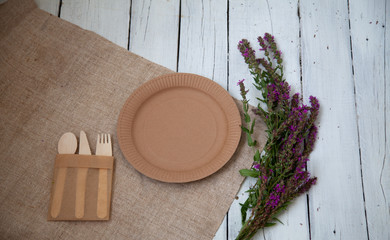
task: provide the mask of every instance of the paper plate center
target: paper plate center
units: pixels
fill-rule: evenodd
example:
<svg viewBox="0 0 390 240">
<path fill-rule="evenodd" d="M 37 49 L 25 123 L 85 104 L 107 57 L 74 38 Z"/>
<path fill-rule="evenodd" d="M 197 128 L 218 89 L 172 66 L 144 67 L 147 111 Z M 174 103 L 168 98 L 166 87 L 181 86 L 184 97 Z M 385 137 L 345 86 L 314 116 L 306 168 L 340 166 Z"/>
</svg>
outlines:
<svg viewBox="0 0 390 240">
<path fill-rule="evenodd" d="M 177 87 L 164 90 L 155 94 L 142 104 L 137 113 L 133 126 L 133 137 L 137 149 L 144 159 L 153 165 L 164 170 L 187 171 L 195 169 L 206 164 L 214 158 L 222 148 L 227 135 L 227 120 L 223 111 L 214 99 L 200 90 L 187 87 Z"/>
</svg>

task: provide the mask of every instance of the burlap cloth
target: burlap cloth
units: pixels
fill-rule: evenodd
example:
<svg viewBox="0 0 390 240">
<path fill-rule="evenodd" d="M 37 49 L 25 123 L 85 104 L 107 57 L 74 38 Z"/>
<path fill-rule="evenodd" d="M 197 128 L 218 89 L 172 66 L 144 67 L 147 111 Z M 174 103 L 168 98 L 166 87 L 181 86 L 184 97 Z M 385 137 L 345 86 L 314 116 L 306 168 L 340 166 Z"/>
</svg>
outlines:
<svg viewBox="0 0 390 240">
<path fill-rule="evenodd" d="M 32 1 L 20 1 L 16 0 L 0 5 L 0 138 L 1 142 L 0 193 L 0 239 L 7 239 L 188 239 L 211 239 L 217 231 L 243 180 L 237 170 L 251 166 L 253 153 L 242 140 L 234 156 L 221 170 L 205 179 L 185 184 L 168 184 L 149 179 L 136 171 L 124 158 L 118 146 L 116 135 L 116 125 L 119 112 L 125 101 L 134 90 L 146 81 L 171 71 L 132 53 L 91 32 L 83 30 L 78 27 L 38 9 Z M 94 153 L 97 133 L 111 133 L 113 137 L 113 151 L 116 162 L 113 187 L 111 220 L 104 222 L 48 222 L 47 217 L 54 161 L 57 151 L 57 142 L 63 133 L 70 131 L 78 136 L 80 130 L 85 130 L 88 135 L 91 147 Z M 263 128 L 263 123 L 258 122 L 257 126 Z M 264 137 L 259 141 L 264 144 Z"/>
</svg>

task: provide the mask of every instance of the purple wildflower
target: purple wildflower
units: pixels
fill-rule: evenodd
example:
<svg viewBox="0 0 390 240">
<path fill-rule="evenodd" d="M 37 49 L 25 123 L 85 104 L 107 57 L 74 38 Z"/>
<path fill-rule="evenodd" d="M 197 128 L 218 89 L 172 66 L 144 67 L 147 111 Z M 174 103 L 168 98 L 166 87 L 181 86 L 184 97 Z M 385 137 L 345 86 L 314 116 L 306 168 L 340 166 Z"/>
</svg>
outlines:
<svg viewBox="0 0 390 240">
<path fill-rule="evenodd" d="M 258 171 L 258 181 L 253 187 L 250 195 L 252 214 L 241 231 L 238 239 L 246 239 L 268 223 L 275 212 L 292 199 L 309 190 L 312 185 L 316 183 L 316 177 L 311 177 L 307 169 L 308 156 L 313 149 L 318 130 L 315 123 L 319 113 L 319 103 L 317 98 L 310 96 L 310 106 L 302 105 L 302 99 L 298 93 L 290 95 L 291 87 L 283 78 L 282 53 L 277 47 L 274 37 L 267 32 L 263 37 L 258 37 L 259 51 L 263 52 L 264 57 L 256 58 L 255 53 L 246 38 L 239 42 L 238 47 L 254 78 L 254 85 L 262 94 L 259 99 L 266 104 L 265 109 L 261 103 L 254 113 L 259 116 L 265 117 L 268 130 L 268 140 L 264 148 L 264 155 L 262 155 L 262 165 L 257 160 L 251 169 Z M 248 104 L 246 97 L 247 91 L 244 86 L 243 79 L 237 83 L 243 97 L 244 109 L 247 114 Z M 247 130 L 251 123 L 247 121 Z M 255 205 L 252 200 L 257 200 Z"/>
<path fill-rule="evenodd" d="M 320 106 L 320 105 L 316 97 L 311 96 L 309 97 L 311 105 L 314 110 L 318 110 Z"/>
<path fill-rule="evenodd" d="M 267 205 L 271 207 L 272 208 L 276 208 L 274 207 L 278 206 L 280 200 L 280 196 L 272 192 L 270 195 L 269 200 L 266 204 Z"/>
<path fill-rule="evenodd" d="M 238 86 L 244 82 L 245 80 L 246 79 L 241 79 L 243 80 L 239 80 L 237 83 L 237 87 Z"/>
<path fill-rule="evenodd" d="M 279 193 L 285 193 L 285 189 L 286 189 L 285 185 L 283 185 L 277 184 L 274 188 L 275 191 Z"/>
<path fill-rule="evenodd" d="M 299 98 L 299 93 L 295 93 L 297 94 L 294 94 L 291 100 L 291 109 L 298 107 L 300 99 Z"/>
</svg>

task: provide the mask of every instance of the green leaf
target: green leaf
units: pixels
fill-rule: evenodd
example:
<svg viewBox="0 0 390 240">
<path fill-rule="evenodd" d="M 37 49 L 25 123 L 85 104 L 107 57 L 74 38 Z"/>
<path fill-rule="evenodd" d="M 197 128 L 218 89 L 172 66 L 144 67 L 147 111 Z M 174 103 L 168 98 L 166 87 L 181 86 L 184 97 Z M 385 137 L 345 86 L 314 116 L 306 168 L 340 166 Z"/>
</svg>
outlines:
<svg viewBox="0 0 390 240">
<path fill-rule="evenodd" d="M 242 224 L 244 224 L 246 220 L 246 210 L 248 209 L 244 208 L 241 208 L 241 216 Z"/>
<path fill-rule="evenodd" d="M 257 75 L 254 79 L 255 82 L 258 83 L 259 83 L 259 76 Z"/>
<path fill-rule="evenodd" d="M 243 105 L 244 112 L 247 112 L 248 110 L 248 105 L 246 103 L 244 104 Z"/>
<path fill-rule="evenodd" d="M 259 162 L 260 159 L 260 155 L 259 150 L 256 150 L 256 152 L 254 156 L 254 160 L 255 162 Z"/>
<path fill-rule="evenodd" d="M 250 132 L 246 127 L 242 126 L 241 125 L 241 129 L 245 132 L 249 134 L 250 134 Z"/>
<path fill-rule="evenodd" d="M 252 146 L 256 146 L 257 145 L 257 141 L 255 140 L 252 145 Z"/>
<path fill-rule="evenodd" d="M 255 191 L 250 194 L 251 196 L 251 200 L 254 205 L 256 205 L 257 201 L 256 191 Z"/>
<path fill-rule="evenodd" d="M 245 177 L 251 177 L 255 178 L 259 177 L 259 172 L 256 170 L 245 169 L 241 169 L 240 171 L 239 169 L 240 174 Z"/>
<path fill-rule="evenodd" d="M 262 91 L 263 87 L 258 83 L 257 83 L 253 85 L 255 86 L 255 88 L 260 91 Z"/>
<path fill-rule="evenodd" d="M 259 103 L 258 108 L 265 116 L 269 115 L 260 105 Z"/>
<path fill-rule="evenodd" d="M 248 123 L 250 122 L 250 116 L 246 113 L 244 114 L 245 118 L 245 122 Z"/>
<path fill-rule="evenodd" d="M 256 206 L 257 200 L 257 198 L 255 194 L 251 194 L 249 198 L 250 198 L 251 207 L 252 206 Z"/>
<path fill-rule="evenodd" d="M 247 134 L 247 138 L 248 144 L 249 146 L 253 146 L 253 140 L 250 134 Z"/>
<path fill-rule="evenodd" d="M 269 102 L 265 100 L 257 97 L 256 99 L 260 101 L 261 102 L 265 103 Z"/>
<path fill-rule="evenodd" d="M 283 225 L 285 224 L 282 222 L 282 221 L 275 217 L 272 218 L 272 219 L 277 221 Z"/>
<path fill-rule="evenodd" d="M 249 204 L 249 199 L 248 199 L 243 203 L 245 204 L 241 204 L 240 202 L 241 208 L 241 216 L 242 224 L 244 224 L 246 220 L 247 212 Z"/>
<path fill-rule="evenodd" d="M 275 225 L 276 223 L 275 223 L 270 222 L 266 223 L 264 227 L 270 227 Z"/>
<path fill-rule="evenodd" d="M 255 122 L 255 119 L 253 119 L 252 122 L 250 132 L 252 135 L 254 131 Z"/>
</svg>

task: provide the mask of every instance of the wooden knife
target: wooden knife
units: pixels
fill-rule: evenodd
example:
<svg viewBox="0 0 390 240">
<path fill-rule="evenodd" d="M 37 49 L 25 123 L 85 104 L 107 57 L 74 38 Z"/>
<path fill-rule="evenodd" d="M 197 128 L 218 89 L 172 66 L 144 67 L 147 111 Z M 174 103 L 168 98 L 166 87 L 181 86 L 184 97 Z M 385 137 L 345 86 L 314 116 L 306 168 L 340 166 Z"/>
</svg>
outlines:
<svg viewBox="0 0 390 240">
<path fill-rule="evenodd" d="M 88 168 L 79 168 L 77 174 L 76 194 L 75 207 L 75 214 L 76 218 L 80 218 L 84 217 L 85 207 L 85 203 L 86 183 L 88 171 Z M 91 152 L 87 137 L 85 132 L 81 130 L 80 135 L 79 154 L 82 155 L 91 155 Z"/>
</svg>

